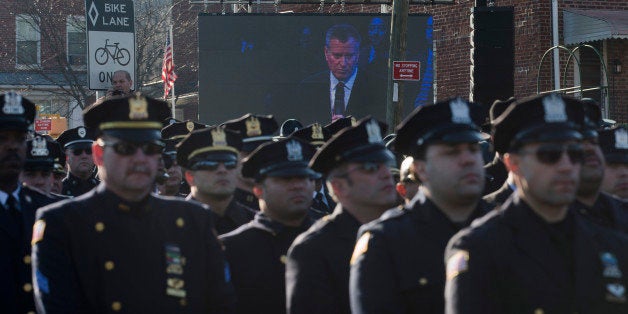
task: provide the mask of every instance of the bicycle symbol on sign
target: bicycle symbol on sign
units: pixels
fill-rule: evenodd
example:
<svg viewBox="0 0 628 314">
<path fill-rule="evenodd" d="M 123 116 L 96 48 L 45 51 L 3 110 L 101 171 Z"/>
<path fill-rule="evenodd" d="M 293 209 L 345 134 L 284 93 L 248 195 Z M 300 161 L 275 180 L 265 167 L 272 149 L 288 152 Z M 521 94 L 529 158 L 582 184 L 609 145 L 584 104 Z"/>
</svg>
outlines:
<svg viewBox="0 0 628 314">
<path fill-rule="evenodd" d="M 119 48 L 119 43 L 109 44 L 108 45 L 109 39 L 105 39 L 105 46 L 98 48 L 95 52 L 95 61 L 100 65 L 104 65 L 109 61 L 109 57 L 111 57 L 113 61 L 118 63 L 123 66 L 127 65 L 130 61 L 130 53 L 127 49 L 123 48 Z M 109 48 L 115 48 L 113 54 Z"/>
</svg>

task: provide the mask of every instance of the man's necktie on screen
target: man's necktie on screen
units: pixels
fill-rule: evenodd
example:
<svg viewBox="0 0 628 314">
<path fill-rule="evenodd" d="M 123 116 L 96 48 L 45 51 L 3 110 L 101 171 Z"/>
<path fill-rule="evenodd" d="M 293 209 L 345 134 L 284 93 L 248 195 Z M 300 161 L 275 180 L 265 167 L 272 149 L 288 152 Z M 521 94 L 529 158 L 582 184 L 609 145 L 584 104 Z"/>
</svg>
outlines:
<svg viewBox="0 0 628 314">
<path fill-rule="evenodd" d="M 344 97 L 345 99 L 345 92 L 344 88 L 345 84 L 343 82 L 339 82 L 336 86 L 335 92 L 334 107 L 333 115 L 337 115 L 344 116 L 345 108 Z"/>
</svg>

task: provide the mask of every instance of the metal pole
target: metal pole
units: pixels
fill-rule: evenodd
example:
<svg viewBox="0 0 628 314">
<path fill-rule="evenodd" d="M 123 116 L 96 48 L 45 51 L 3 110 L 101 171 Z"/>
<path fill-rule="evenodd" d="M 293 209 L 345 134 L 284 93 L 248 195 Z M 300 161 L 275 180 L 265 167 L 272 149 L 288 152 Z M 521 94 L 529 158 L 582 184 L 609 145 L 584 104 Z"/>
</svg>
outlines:
<svg viewBox="0 0 628 314">
<path fill-rule="evenodd" d="M 175 115 L 175 83 L 171 88 L 171 112 L 172 118 L 176 118 Z M 174 63 L 174 48 L 173 27 L 171 24 L 169 27 L 169 32 L 172 55 L 173 65 Z"/>
<path fill-rule="evenodd" d="M 393 0 L 393 5 L 391 21 L 390 42 L 388 66 L 388 79 L 386 107 L 386 122 L 390 128 L 389 132 L 393 132 L 396 125 L 400 123 L 402 117 L 403 107 L 403 82 L 393 82 L 393 61 L 401 61 L 405 60 L 407 21 L 409 6 L 409 0 Z"/>
</svg>

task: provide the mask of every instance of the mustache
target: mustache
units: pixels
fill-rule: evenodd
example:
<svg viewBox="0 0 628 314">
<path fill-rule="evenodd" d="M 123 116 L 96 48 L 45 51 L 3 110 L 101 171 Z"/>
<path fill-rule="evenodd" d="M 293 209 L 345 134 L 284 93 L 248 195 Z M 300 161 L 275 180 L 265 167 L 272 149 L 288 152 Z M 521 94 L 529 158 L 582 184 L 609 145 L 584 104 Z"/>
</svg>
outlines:
<svg viewBox="0 0 628 314">
<path fill-rule="evenodd" d="M 141 174 L 145 174 L 149 175 L 152 173 L 148 167 L 144 165 L 134 165 L 129 169 L 127 170 L 127 174 L 135 174 L 137 173 Z"/>
</svg>

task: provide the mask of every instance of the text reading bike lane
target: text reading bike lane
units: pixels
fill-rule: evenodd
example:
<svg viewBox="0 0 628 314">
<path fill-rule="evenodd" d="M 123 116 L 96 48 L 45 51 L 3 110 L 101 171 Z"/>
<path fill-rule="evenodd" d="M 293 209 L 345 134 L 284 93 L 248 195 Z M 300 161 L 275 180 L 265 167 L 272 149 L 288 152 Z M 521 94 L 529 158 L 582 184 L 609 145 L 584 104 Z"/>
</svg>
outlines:
<svg viewBox="0 0 628 314">
<path fill-rule="evenodd" d="M 111 79 L 115 71 L 124 70 L 130 73 L 134 84 L 133 89 L 135 89 L 135 47 L 134 8 L 132 0 L 86 0 L 86 18 L 88 35 L 89 79 L 89 88 L 93 90 L 108 90 L 111 86 Z"/>
</svg>

